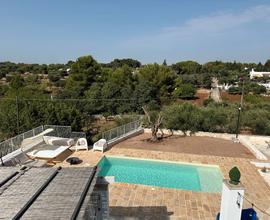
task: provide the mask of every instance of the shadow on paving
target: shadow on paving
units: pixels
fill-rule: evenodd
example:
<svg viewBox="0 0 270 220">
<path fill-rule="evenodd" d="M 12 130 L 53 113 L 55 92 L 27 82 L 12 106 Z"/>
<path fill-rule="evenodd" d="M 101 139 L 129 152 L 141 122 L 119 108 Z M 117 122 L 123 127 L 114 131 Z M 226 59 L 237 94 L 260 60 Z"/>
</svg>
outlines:
<svg viewBox="0 0 270 220">
<path fill-rule="evenodd" d="M 117 220 L 129 220 L 146 219 L 165 220 L 169 219 L 169 215 L 173 215 L 173 212 L 168 212 L 166 206 L 144 206 L 132 207 L 112 206 L 114 207 L 110 207 L 110 219 Z"/>
</svg>

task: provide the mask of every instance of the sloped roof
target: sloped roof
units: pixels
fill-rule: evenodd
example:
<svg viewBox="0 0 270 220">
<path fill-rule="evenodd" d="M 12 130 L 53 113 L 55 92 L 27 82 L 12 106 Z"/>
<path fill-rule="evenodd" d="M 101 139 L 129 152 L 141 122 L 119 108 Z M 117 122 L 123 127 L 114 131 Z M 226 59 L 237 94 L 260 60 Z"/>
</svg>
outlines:
<svg viewBox="0 0 270 220">
<path fill-rule="evenodd" d="M 74 168 L 63 168 L 57 172 L 55 168 L 27 168 L 24 170 L 20 170 L 15 167 L 0 167 L 0 183 L 13 173 L 19 170 L 19 173 L 10 180 L 0 187 L 0 199 L 1 203 L 0 208 L 0 219 L 12 219 L 27 203 L 53 174 L 57 173 L 55 176 L 22 215 L 21 219 L 70 219 L 79 201 L 82 194 L 86 187 L 87 183 L 91 183 L 85 198 L 84 202 L 79 210 L 78 219 L 82 219 L 89 203 L 93 189 L 95 185 L 97 176 L 94 167 Z"/>
</svg>

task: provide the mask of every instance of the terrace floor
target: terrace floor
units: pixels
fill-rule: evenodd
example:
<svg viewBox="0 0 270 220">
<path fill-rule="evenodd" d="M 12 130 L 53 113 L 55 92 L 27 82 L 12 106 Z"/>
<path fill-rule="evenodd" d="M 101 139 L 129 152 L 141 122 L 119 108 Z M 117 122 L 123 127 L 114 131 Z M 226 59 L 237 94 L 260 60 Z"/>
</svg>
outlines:
<svg viewBox="0 0 270 220">
<path fill-rule="evenodd" d="M 270 212 L 270 188 L 259 174 L 256 167 L 250 163 L 252 156 L 244 147 L 238 144 L 231 144 L 235 147 L 229 146 L 232 151 L 224 151 L 226 156 L 222 156 L 222 149 L 228 144 L 219 139 L 211 138 L 215 146 L 221 150 L 221 152 L 217 150 L 212 152 L 209 147 L 205 153 L 202 149 L 210 140 L 198 136 L 197 147 L 190 145 L 192 149 L 182 148 L 186 150 L 179 151 L 179 146 L 184 146 L 192 139 L 183 141 L 186 138 L 176 139 L 176 145 L 166 143 L 166 141 L 156 144 L 156 147 L 151 143 L 142 140 L 144 136 L 137 136 L 126 141 L 119 143 L 103 154 L 101 152 L 85 151 L 75 152 L 71 155 L 80 157 L 83 161 L 79 166 L 91 166 L 97 163 L 101 159 L 103 155 L 116 155 L 143 158 L 184 162 L 208 164 L 219 165 L 224 178 L 228 178 L 228 172 L 233 166 L 237 166 L 240 170 L 242 174 L 241 181 L 246 188 L 245 195 L 248 199 L 266 211 Z M 221 194 L 217 193 L 194 192 L 186 190 L 171 189 L 123 183 L 114 183 L 109 186 L 110 208 L 110 214 L 113 219 L 179 219 L 214 220 L 220 209 Z M 265 220 L 270 219 L 269 217 L 259 212 L 261 219 Z M 252 207 L 245 200 L 244 207 Z M 66 166 L 70 166 L 65 162 L 56 165 Z M 145 147 L 141 150 L 139 142 Z M 220 143 L 225 143 L 224 147 Z M 187 149 L 190 150 L 186 154 Z M 219 153 L 219 156 L 215 155 Z"/>
</svg>

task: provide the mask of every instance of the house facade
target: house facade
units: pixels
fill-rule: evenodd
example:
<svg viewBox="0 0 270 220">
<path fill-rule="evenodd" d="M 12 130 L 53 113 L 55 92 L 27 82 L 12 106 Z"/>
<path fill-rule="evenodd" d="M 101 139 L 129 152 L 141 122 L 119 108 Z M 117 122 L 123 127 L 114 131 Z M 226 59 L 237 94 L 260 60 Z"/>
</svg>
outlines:
<svg viewBox="0 0 270 220">
<path fill-rule="evenodd" d="M 259 78 L 266 77 L 270 77 L 270 72 L 260 72 L 254 71 L 254 70 L 253 68 L 250 72 L 250 79 Z"/>
</svg>

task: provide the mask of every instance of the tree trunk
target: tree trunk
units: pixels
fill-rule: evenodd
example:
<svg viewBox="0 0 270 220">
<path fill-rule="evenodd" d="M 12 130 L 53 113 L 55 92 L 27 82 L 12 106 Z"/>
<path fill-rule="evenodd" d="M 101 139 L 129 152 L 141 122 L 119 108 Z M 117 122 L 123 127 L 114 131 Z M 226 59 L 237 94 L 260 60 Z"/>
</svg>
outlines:
<svg viewBox="0 0 270 220">
<path fill-rule="evenodd" d="M 150 140 L 150 141 L 154 142 L 158 141 L 158 137 L 157 134 L 160 126 L 161 126 L 163 118 L 161 115 L 161 113 L 159 113 L 158 118 L 154 121 L 152 121 L 150 116 L 149 114 L 143 106 L 142 108 L 144 112 L 147 117 L 148 121 L 151 126 L 151 130 L 152 136 Z M 162 136 L 163 138 L 163 135 Z"/>
<path fill-rule="evenodd" d="M 159 129 L 161 133 L 161 137 L 159 138 L 163 139 L 164 135 L 164 133 L 162 129 L 161 128 Z"/>
<path fill-rule="evenodd" d="M 153 125 L 151 129 L 152 133 L 152 136 L 150 140 L 153 142 L 156 142 L 158 139 L 157 132 L 158 134 L 158 128 L 157 128 L 154 126 Z"/>
</svg>

